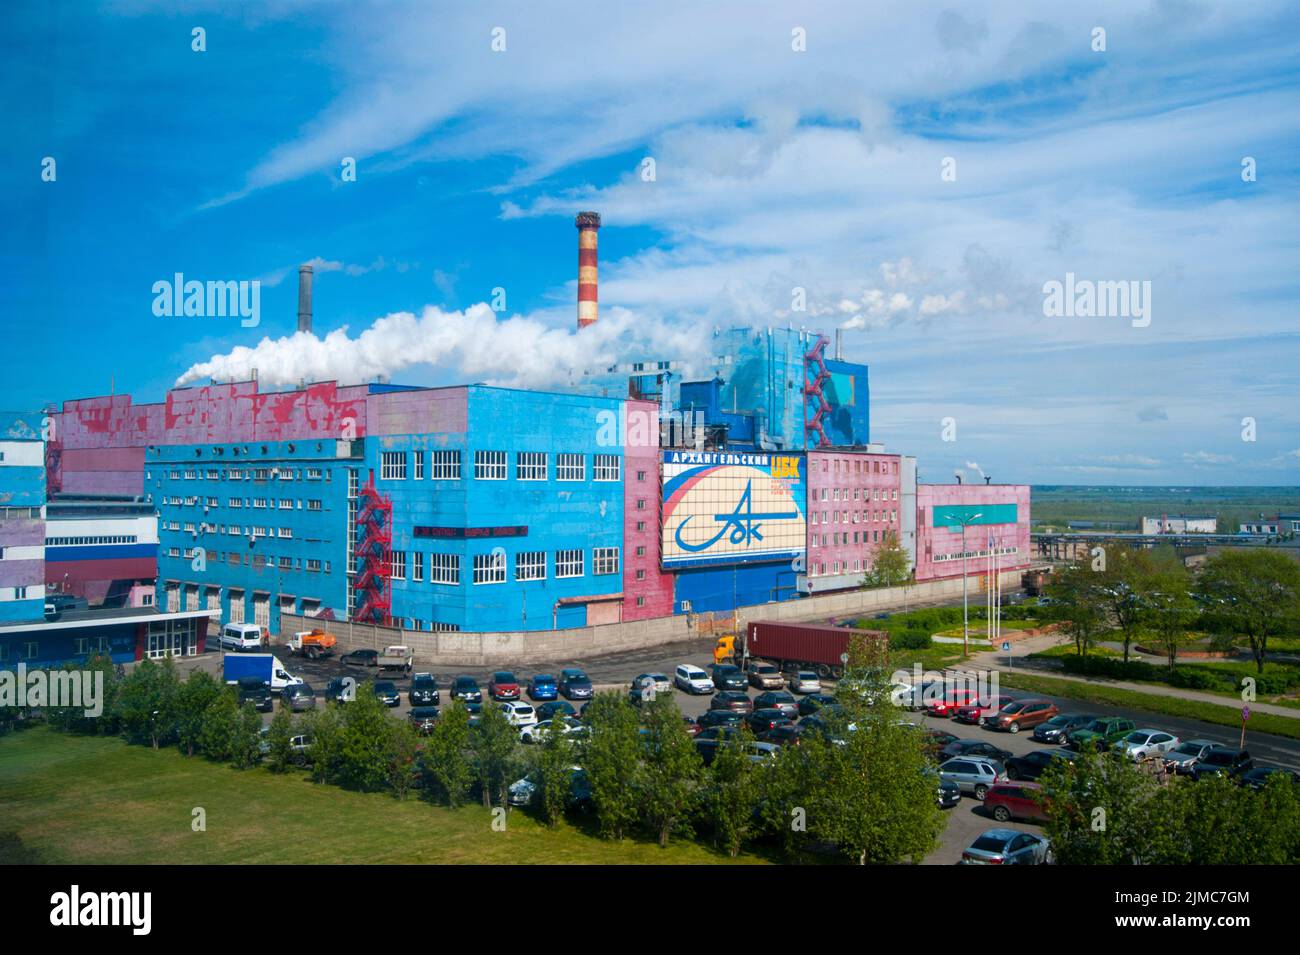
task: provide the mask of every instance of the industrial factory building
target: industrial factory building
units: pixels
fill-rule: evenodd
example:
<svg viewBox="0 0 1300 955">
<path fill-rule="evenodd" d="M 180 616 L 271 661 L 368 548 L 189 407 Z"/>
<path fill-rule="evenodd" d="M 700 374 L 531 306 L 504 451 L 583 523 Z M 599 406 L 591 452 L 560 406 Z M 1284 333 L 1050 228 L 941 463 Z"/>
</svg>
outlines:
<svg viewBox="0 0 1300 955">
<path fill-rule="evenodd" d="M 565 389 L 547 392 L 476 385 L 437 387 L 317 382 L 283 392 L 262 392 L 256 379 L 172 389 L 161 403 L 137 405 L 127 395 L 71 400 L 47 412 L 55 425 L 43 475 L 54 500 L 68 501 L 59 521 L 72 521 L 76 496 L 111 494 L 143 506 L 156 519 L 156 539 L 141 530 L 130 546 L 156 545 L 158 610 L 231 622 L 255 622 L 278 633 L 281 613 L 392 623 L 417 631 L 539 631 L 730 609 L 862 586 L 879 548 L 896 539 L 911 556 L 918 580 L 961 574 L 961 558 L 996 552 L 1004 569 L 1028 563 L 1029 492 L 1027 486 L 918 485 L 916 460 L 871 443 L 868 366 L 844 359 L 839 343 L 804 328 L 718 328 L 708 356 L 651 356 L 576 376 Z M 596 239 L 600 216 L 584 212 L 576 219 L 579 235 L 578 331 L 598 321 Z M 312 329 L 312 271 L 300 269 L 298 329 Z M 101 536 L 41 529 L 63 566 L 77 557 L 65 539 Z M 682 380 L 687 368 L 706 369 L 699 380 Z"/>
</svg>

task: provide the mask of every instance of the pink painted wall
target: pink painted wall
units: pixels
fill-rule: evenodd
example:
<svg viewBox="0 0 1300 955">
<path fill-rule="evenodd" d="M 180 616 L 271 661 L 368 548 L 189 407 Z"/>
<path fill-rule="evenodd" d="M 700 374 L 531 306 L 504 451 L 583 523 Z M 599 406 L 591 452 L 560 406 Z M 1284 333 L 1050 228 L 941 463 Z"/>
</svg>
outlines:
<svg viewBox="0 0 1300 955">
<path fill-rule="evenodd" d="M 888 530 L 899 532 L 901 524 L 900 456 L 846 451 L 809 451 L 808 456 L 808 499 L 807 556 L 808 574 L 815 584 L 816 579 L 846 575 L 859 578 L 872 566 L 874 555 Z"/>
<path fill-rule="evenodd" d="M 995 548 L 1016 547 L 1017 553 L 1000 557 L 1000 566 L 1004 569 L 1028 565 L 1030 561 L 1030 489 L 1029 485 L 917 484 L 917 580 L 961 576 L 963 563 L 959 560 L 935 562 L 935 555 L 962 553 L 962 533 L 933 525 L 933 509 L 937 506 L 975 506 L 987 504 L 1015 503 L 1018 511 L 1016 524 L 972 525 L 966 532 L 967 552 L 988 550 L 988 536 L 993 535 Z M 984 573 L 985 558 L 968 558 L 968 574 Z"/>
<path fill-rule="evenodd" d="M 624 455 L 624 587 L 623 620 L 635 620 L 671 615 L 673 611 L 674 576 L 662 571 L 660 565 L 661 476 L 660 471 L 658 404 L 649 401 L 629 400 L 625 402 Z M 638 509 L 637 501 L 645 501 L 644 509 Z M 637 531 L 637 523 L 644 523 L 644 530 Z M 644 553 L 638 556 L 637 549 L 643 547 Z M 644 471 L 644 480 L 638 477 Z"/>
</svg>

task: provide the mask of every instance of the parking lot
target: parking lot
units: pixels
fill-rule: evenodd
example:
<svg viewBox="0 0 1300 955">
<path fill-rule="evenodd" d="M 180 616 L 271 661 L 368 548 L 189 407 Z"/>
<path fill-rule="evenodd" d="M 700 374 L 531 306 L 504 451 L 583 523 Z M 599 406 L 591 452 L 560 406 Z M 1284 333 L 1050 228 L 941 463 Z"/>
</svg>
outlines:
<svg viewBox="0 0 1300 955">
<path fill-rule="evenodd" d="M 563 667 L 578 667 L 586 671 L 596 689 L 627 691 L 633 678 L 642 673 L 661 673 L 671 676 L 677 665 L 689 662 L 706 669 L 712 662 L 712 638 L 667 648 L 659 647 L 585 660 L 576 659 L 513 670 L 522 687 L 531 676 L 538 673 L 557 675 Z M 952 864 L 959 860 L 962 852 L 982 831 L 995 826 L 1033 832 L 1040 827 L 1024 822 L 996 823 L 977 799 L 965 795 L 957 806 L 944 811 L 948 822 L 939 847 L 925 859 L 927 864 Z M 1134 719 L 1138 726 L 1165 729 L 1184 739 L 1203 739 L 1236 747 L 1240 735 L 1229 728 L 1157 715 L 1148 715 L 1095 704 L 1078 704 L 1066 698 L 1047 696 L 1064 713 L 1087 713 L 1102 716 L 1123 715 Z M 391 679 L 402 693 L 396 712 L 403 717 L 410 708 L 406 693 L 411 681 L 407 674 L 377 674 L 374 669 L 343 665 L 336 657 L 313 661 L 290 655 L 286 647 L 271 647 L 291 672 L 303 678 L 320 693 L 331 678 L 348 675 L 358 680 Z M 930 728 L 947 731 L 963 739 L 986 739 L 1016 755 L 1023 755 L 1046 746 L 1033 740 L 1030 732 L 1008 734 L 918 713 L 904 713 L 906 718 Z M 1248 732 L 1246 745 L 1258 763 L 1300 770 L 1300 742 Z M 476 678 L 484 692 L 493 671 L 473 668 L 440 671 L 426 671 L 416 662 L 416 672 L 434 672 L 445 706 L 451 681 L 460 674 Z M 693 719 L 709 709 L 711 695 L 691 695 L 678 690 L 673 695 L 682 714 Z M 213 644 L 209 663 L 219 670 L 221 654 Z M 1009 692 L 1010 697 L 1026 697 L 1031 694 Z M 834 681 L 825 681 L 826 690 L 833 691 Z M 751 688 L 748 692 L 751 698 L 760 692 Z"/>
</svg>

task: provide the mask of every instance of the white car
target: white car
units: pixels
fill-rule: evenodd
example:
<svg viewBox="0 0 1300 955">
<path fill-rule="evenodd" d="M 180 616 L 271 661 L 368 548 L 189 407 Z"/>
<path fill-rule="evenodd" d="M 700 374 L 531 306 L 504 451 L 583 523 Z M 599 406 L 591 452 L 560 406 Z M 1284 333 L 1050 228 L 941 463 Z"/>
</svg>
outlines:
<svg viewBox="0 0 1300 955">
<path fill-rule="evenodd" d="M 499 702 L 499 707 L 505 715 L 510 725 L 520 728 L 536 725 L 538 721 L 537 713 L 533 706 L 525 702 L 511 701 Z"/>
<path fill-rule="evenodd" d="M 1137 729 L 1114 746 L 1116 751 L 1136 761 L 1149 756 L 1162 756 L 1172 750 L 1180 744 L 1181 740 L 1168 732 L 1154 729 Z"/>
<path fill-rule="evenodd" d="M 710 676 L 702 669 L 693 665 L 686 664 L 676 667 L 674 679 L 675 686 L 688 693 L 700 695 L 712 694 L 716 689 Z"/>
<path fill-rule="evenodd" d="M 223 627 L 220 637 L 220 648 L 224 651 L 229 650 L 237 652 L 248 650 L 258 651 L 262 648 L 264 636 L 263 629 L 256 624 L 242 623 L 229 623 Z"/>
<path fill-rule="evenodd" d="M 815 671 L 800 670 L 789 679 L 789 688 L 793 693 L 803 694 L 818 693 L 822 689 L 820 680 Z"/>
<path fill-rule="evenodd" d="M 554 722 L 548 719 L 521 728 L 519 740 L 525 744 L 540 743 L 544 742 Z M 565 736 L 572 736 L 576 739 L 585 738 L 590 732 L 589 728 L 584 724 L 572 718 L 566 717 L 561 725 Z"/>
</svg>

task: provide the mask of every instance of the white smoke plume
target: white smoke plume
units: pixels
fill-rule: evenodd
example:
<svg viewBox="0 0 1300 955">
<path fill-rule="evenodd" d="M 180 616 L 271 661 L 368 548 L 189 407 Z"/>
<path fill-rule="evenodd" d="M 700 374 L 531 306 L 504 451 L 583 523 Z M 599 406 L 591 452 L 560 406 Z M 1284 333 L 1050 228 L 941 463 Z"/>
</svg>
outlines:
<svg viewBox="0 0 1300 955">
<path fill-rule="evenodd" d="M 978 474 L 982 481 L 985 479 L 985 474 L 977 463 L 972 461 L 967 461 L 965 464 L 965 468 L 973 471 Z"/>
<path fill-rule="evenodd" d="M 683 359 L 708 353 L 706 331 L 641 320 L 624 308 L 602 310 L 600 321 L 582 330 L 552 327 L 534 318 L 517 316 L 501 320 L 485 302 L 456 313 L 427 305 L 420 316 L 401 311 L 380 318 L 354 338 L 345 326 L 322 337 L 303 332 L 276 339 L 265 338 L 253 347 L 242 346 L 190 367 L 175 381 L 177 386 L 210 380 L 248 380 L 256 368 L 259 382 L 271 387 L 292 386 L 301 381 L 337 381 L 341 384 L 364 383 L 382 375 L 391 377 L 418 366 L 455 370 L 465 380 L 512 387 L 544 388 L 567 384 L 584 370 L 601 369 L 632 356 Z"/>
</svg>

